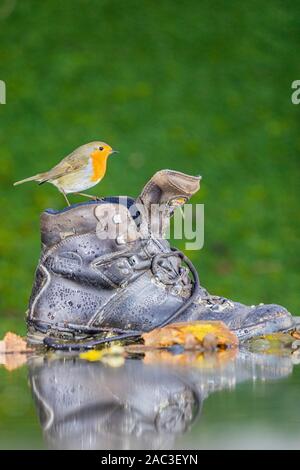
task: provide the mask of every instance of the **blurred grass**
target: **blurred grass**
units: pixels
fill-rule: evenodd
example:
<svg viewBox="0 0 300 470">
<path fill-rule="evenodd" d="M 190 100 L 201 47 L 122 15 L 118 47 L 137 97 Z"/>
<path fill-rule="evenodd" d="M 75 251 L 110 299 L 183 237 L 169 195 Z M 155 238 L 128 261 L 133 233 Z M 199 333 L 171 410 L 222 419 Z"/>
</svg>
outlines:
<svg viewBox="0 0 300 470">
<path fill-rule="evenodd" d="M 283 304 L 296 315 L 300 310 L 299 287 L 299 179 L 300 175 L 299 156 L 300 147 L 299 118 L 300 108 L 291 104 L 291 82 L 299 77 L 299 47 L 300 5 L 289 0 L 266 2 L 255 0 L 247 4 L 213 0 L 191 0 L 185 4 L 174 0 L 164 0 L 160 2 L 129 0 L 18 1 L 11 1 L 11 12 L 0 8 L 0 78 L 7 83 L 7 104 L 0 106 L 0 167 L 2 216 L 0 225 L 1 333 L 9 328 L 24 332 L 24 314 L 39 253 L 39 213 L 46 207 L 63 208 L 64 200 L 54 187 L 30 184 L 17 188 L 11 187 L 14 181 L 49 168 L 77 146 L 94 139 L 103 139 L 122 152 L 119 157 L 111 160 L 106 178 L 94 192 L 102 195 L 117 194 L 137 195 L 145 182 L 158 169 L 171 168 L 203 176 L 202 189 L 192 202 L 205 203 L 205 245 L 202 251 L 189 253 L 199 269 L 202 282 L 210 291 L 249 303 L 274 302 Z"/>
<path fill-rule="evenodd" d="M 41 449 L 44 447 L 41 427 L 28 384 L 28 367 L 22 367 L 11 372 L 9 372 L 0 366 L 0 450 L 5 449 Z"/>
</svg>

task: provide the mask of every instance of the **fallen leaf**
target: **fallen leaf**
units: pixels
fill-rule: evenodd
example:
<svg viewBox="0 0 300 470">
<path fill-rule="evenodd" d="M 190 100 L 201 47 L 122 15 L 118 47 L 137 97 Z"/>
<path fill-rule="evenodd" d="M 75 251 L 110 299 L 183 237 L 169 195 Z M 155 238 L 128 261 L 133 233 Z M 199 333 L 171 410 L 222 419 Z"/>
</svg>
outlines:
<svg viewBox="0 0 300 470">
<path fill-rule="evenodd" d="M 196 349 L 209 350 L 219 348 L 236 347 L 238 344 L 238 340 L 235 334 L 226 327 L 224 323 L 216 321 L 209 322 L 199 321 L 194 322 L 178 323 L 165 326 L 165 327 L 156 329 L 143 335 L 144 344 L 146 347 L 161 348 L 177 345 L 181 345 L 186 349 Z"/>
<path fill-rule="evenodd" d="M 11 332 L 7 332 L 0 344 L 0 364 L 4 366 L 7 370 L 11 371 L 20 367 L 26 363 L 27 359 L 26 354 L 32 351 L 28 346 L 25 340 L 21 337 Z"/>
<path fill-rule="evenodd" d="M 99 350 L 92 350 L 84 352 L 79 355 L 80 359 L 86 360 L 90 362 L 98 362 L 100 361 L 107 365 L 111 367 L 119 367 L 123 365 L 125 360 L 124 355 L 124 348 L 118 345 L 113 345 L 113 346 Z"/>
<path fill-rule="evenodd" d="M 23 353 L 33 351 L 27 345 L 26 341 L 21 337 L 12 332 L 8 332 L 4 337 L 4 338 L 0 343 L 0 353 L 4 354 L 11 353 Z"/>
<path fill-rule="evenodd" d="M 80 359 L 86 360 L 90 362 L 95 362 L 100 361 L 103 356 L 103 351 L 101 350 L 92 350 L 82 353 L 79 355 Z"/>
<path fill-rule="evenodd" d="M 256 352 L 262 352 L 266 354 L 285 355 L 290 355 L 294 351 L 300 349 L 300 342 L 297 335 L 295 331 L 291 332 L 280 332 L 257 337 L 250 339 L 247 343 L 251 351 Z"/>
</svg>

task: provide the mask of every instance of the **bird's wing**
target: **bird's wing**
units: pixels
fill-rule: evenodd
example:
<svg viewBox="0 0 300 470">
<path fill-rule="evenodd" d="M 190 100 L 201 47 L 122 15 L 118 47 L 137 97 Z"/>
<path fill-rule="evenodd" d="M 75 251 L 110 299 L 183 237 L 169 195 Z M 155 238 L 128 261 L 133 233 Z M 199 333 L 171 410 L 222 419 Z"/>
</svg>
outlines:
<svg viewBox="0 0 300 470">
<path fill-rule="evenodd" d="M 45 178 L 43 180 L 40 184 L 41 184 L 50 180 L 54 180 L 71 173 L 73 173 L 81 169 L 83 166 L 88 164 L 89 160 L 89 156 L 83 155 L 77 156 L 79 155 L 71 154 L 66 157 L 59 163 L 45 174 Z"/>
</svg>

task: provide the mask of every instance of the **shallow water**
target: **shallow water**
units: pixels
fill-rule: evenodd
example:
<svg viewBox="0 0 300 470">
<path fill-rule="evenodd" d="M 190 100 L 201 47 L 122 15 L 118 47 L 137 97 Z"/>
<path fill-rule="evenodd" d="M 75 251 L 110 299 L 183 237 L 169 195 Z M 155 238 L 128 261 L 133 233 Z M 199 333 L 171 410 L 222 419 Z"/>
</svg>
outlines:
<svg viewBox="0 0 300 470">
<path fill-rule="evenodd" d="M 0 365 L 0 448 L 50 448 L 143 449 L 178 448 L 182 449 L 275 448 L 300 448 L 300 409 L 299 402 L 300 380 L 300 366 L 294 364 L 296 358 L 290 355 L 282 356 L 229 351 L 214 355 L 198 356 L 189 354 L 173 356 L 167 353 L 148 353 L 142 359 L 115 357 L 105 363 L 81 359 L 77 356 L 55 355 L 44 357 L 30 357 L 23 366 L 11 371 Z"/>
</svg>

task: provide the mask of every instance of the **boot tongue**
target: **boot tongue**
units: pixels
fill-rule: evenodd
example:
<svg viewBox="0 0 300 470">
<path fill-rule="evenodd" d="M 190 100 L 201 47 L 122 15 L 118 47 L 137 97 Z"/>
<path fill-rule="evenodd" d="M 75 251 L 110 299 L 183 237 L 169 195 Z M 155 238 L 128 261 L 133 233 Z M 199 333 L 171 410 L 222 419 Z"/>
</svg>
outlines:
<svg viewBox="0 0 300 470">
<path fill-rule="evenodd" d="M 143 222 L 147 224 L 148 228 L 152 233 L 154 232 L 155 238 L 162 238 L 169 225 L 170 219 L 176 207 L 181 207 L 199 190 L 201 177 L 188 175 L 177 171 L 165 169 L 158 172 L 153 176 L 143 189 L 135 204 L 142 208 L 142 212 Z"/>
<path fill-rule="evenodd" d="M 145 207 L 149 209 L 152 204 L 167 205 L 170 207 L 174 207 L 181 206 L 189 200 L 191 196 L 199 190 L 201 177 L 199 176 L 193 176 L 172 170 L 166 170 L 162 170 L 156 173 L 144 187 L 138 199 L 139 201 L 143 203 Z"/>
</svg>

